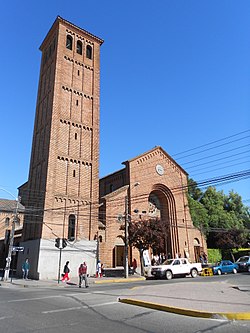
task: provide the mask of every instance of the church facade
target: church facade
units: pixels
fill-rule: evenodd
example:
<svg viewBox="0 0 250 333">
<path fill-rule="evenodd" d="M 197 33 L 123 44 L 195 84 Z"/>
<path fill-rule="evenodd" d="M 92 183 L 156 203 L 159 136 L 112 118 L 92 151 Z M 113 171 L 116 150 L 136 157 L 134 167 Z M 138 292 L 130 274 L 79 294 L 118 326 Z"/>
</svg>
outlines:
<svg viewBox="0 0 250 333">
<path fill-rule="evenodd" d="M 186 257 L 193 261 L 199 261 L 200 253 L 206 252 L 206 243 L 203 235 L 198 229 L 193 226 L 189 210 L 187 198 L 187 173 L 160 147 L 156 147 L 151 150 L 124 163 L 124 168 L 100 180 L 100 198 L 101 202 L 100 211 L 100 221 L 101 221 L 99 234 L 101 237 L 99 240 L 100 256 L 101 260 L 109 267 L 123 266 L 124 262 L 124 245 L 123 238 L 119 237 L 122 232 L 120 228 L 124 221 L 124 216 L 126 209 L 126 199 L 128 205 L 129 223 L 135 223 L 142 219 L 160 219 L 165 222 L 166 228 L 164 236 L 166 242 L 163 251 L 165 256 L 176 257 L 176 255 Z M 130 247 L 128 256 L 130 265 L 134 257 L 138 259 L 138 251 Z M 157 253 L 152 247 L 150 256 Z"/>
</svg>

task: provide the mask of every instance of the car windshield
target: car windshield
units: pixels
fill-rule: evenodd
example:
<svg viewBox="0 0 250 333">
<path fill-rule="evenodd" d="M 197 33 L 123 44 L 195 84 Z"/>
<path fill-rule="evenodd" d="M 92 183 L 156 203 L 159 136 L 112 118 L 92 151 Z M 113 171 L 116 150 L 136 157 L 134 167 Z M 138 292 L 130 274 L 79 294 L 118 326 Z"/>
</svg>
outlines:
<svg viewBox="0 0 250 333">
<path fill-rule="evenodd" d="M 247 257 L 242 257 L 238 259 L 237 262 L 247 262 L 249 258 Z"/>
<path fill-rule="evenodd" d="M 164 265 L 171 265 L 172 264 L 174 260 L 172 259 L 168 259 L 164 261 L 163 264 Z"/>
</svg>

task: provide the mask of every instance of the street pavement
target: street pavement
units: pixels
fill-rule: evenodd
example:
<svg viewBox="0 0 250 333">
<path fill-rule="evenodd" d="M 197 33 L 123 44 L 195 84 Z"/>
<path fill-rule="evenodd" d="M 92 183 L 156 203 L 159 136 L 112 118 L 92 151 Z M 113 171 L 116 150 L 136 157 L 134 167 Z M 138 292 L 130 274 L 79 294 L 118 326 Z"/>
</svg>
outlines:
<svg viewBox="0 0 250 333">
<path fill-rule="evenodd" d="M 250 320 L 250 283 L 247 285 L 233 285 L 229 282 L 224 280 L 217 280 L 208 283 L 200 280 L 198 284 L 196 280 L 187 282 L 183 278 L 183 282 L 166 284 L 138 286 L 131 289 L 125 295 L 119 297 L 119 302 L 183 315 L 206 318 L 234 320 Z M 57 280 L 30 280 L 14 279 L 11 281 L 0 281 L 0 287 L 10 288 L 17 287 L 47 287 L 69 288 L 72 286 L 78 286 L 78 278 L 72 278 L 69 282 L 65 283 L 60 281 L 58 285 Z M 95 284 L 120 283 L 127 283 L 145 280 L 145 278 L 136 275 L 128 278 L 108 278 L 104 277 L 100 278 L 89 278 L 89 284 L 90 288 Z M 201 276 L 196 279 L 203 279 Z"/>
</svg>

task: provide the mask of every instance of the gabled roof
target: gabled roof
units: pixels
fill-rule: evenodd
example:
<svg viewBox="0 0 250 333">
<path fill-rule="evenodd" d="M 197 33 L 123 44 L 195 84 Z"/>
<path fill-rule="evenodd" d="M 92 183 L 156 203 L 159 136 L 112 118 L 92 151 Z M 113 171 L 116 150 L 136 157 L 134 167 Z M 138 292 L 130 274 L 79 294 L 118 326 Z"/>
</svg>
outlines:
<svg viewBox="0 0 250 333">
<path fill-rule="evenodd" d="M 121 173 L 123 170 L 125 173 L 126 169 L 127 168 L 124 168 L 120 169 L 111 173 L 100 178 L 100 180 L 102 180 L 106 178 L 108 178 L 117 174 Z"/>
<path fill-rule="evenodd" d="M 130 185 L 127 185 L 123 186 L 119 188 L 116 190 L 112 191 L 112 192 L 105 195 L 100 198 L 100 199 L 104 199 L 107 200 L 127 190 L 129 186 Z"/>
<path fill-rule="evenodd" d="M 16 207 L 18 211 L 19 212 L 23 212 L 25 211 L 25 207 L 20 203 L 19 202 L 17 207 L 17 203 L 15 200 L 1 199 L 0 200 L 0 212 L 5 212 L 14 213 L 16 211 Z"/>
<path fill-rule="evenodd" d="M 173 159 L 161 146 L 155 146 L 154 148 L 137 156 L 133 158 L 123 162 L 122 164 L 126 165 L 126 164 L 143 157 L 144 156 L 157 150 L 161 150 L 163 154 L 167 156 L 181 171 L 187 175 L 189 174 Z"/>
</svg>

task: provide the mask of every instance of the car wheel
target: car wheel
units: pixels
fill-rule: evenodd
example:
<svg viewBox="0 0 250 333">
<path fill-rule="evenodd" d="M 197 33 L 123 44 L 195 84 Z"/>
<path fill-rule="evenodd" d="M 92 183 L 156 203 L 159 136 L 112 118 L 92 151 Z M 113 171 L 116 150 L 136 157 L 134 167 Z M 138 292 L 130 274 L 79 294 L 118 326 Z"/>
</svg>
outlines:
<svg viewBox="0 0 250 333">
<path fill-rule="evenodd" d="M 171 271 L 169 270 L 167 270 L 166 273 L 166 278 L 167 280 L 171 280 L 173 277 L 173 275 Z"/>
<path fill-rule="evenodd" d="M 235 267 L 233 270 L 233 274 L 236 274 L 237 273 L 237 269 Z"/>
<path fill-rule="evenodd" d="M 220 275 L 222 274 L 222 271 L 219 269 L 218 268 L 217 274 Z"/>
<path fill-rule="evenodd" d="M 198 274 L 197 270 L 196 269 L 192 269 L 190 273 L 192 278 L 196 278 Z"/>
</svg>

